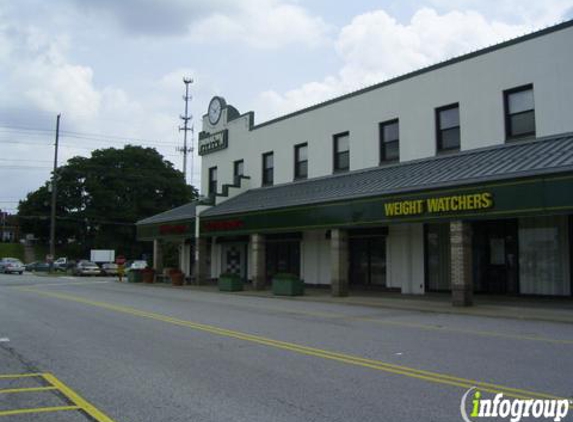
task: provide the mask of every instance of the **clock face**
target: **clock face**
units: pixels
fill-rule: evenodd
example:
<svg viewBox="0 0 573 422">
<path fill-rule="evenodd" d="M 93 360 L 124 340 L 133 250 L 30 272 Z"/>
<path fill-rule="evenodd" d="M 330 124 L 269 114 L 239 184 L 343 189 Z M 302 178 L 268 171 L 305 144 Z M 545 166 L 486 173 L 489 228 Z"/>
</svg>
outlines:
<svg viewBox="0 0 573 422">
<path fill-rule="evenodd" d="M 222 112 L 223 105 L 219 97 L 214 97 L 211 101 L 208 108 L 208 114 L 209 122 L 213 125 L 215 125 L 219 120 L 221 116 Z"/>
</svg>

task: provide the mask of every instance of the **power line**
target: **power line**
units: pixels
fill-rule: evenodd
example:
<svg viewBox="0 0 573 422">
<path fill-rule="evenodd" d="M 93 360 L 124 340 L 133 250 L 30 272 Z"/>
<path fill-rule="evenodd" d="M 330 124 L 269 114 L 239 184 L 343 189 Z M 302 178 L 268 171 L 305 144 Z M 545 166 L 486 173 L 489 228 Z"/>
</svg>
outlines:
<svg viewBox="0 0 573 422">
<path fill-rule="evenodd" d="M 121 135 L 99 134 L 85 132 L 71 131 L 61 131 L 60 137 L 99 141 L 104 140 L 104 141 L 127 142 L 138 142 L 153 145 L 176 146 L 178 143 L 170 142 L 163 142 L 159 140 L 153 139 L 138 138 L 130 136 Z M 31 127 L 4 125 L 0 124 L 0 128 L 0 133 L 16 133 L 37 136 L 53 136 L 54 131 L 51 129 L 43 129 Z"/>
</svg>

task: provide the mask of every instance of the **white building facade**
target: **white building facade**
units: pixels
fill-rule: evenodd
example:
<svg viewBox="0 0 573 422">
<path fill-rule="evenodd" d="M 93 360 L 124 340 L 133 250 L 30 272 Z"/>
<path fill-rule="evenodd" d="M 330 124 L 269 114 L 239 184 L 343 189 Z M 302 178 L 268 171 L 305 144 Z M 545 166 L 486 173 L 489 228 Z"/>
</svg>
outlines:
<svg viewBox="0 0 573 422">
<path fill-rule="evenodd" d="M 573 53 L 573 22 L 566 23 L 450 60 L 257 125 L 253 112 L 242 114 L 220 97 L 214 97 L 204 118 L 198 147 L 202 160 L 202 194 L 211 199 L 197 205 L 198 220 L 194 226 L 195 268 L 196 279 L 217 278 L 221 273 L 236 272 L 260 289 L 278 272 L 294 273 L 309 285 L 330 285 L 334 294 L 343 295 L 355 288 L 389 289 L 408 294 L 423 294 L 428 291 L 453 291 L 455 304 L 471 304 L 472 292 L 571 296 L 571 256 L 573 200 Z M 188 246 L 186 262 L 193 261 L 192 246 Z"/>
</svg>

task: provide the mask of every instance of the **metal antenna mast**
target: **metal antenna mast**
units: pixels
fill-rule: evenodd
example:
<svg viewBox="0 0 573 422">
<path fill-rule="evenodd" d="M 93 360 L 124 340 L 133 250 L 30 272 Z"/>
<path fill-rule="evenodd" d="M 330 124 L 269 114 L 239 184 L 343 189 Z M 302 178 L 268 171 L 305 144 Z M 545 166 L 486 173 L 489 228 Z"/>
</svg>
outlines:
<svg viewBox="0 0 573 422">
<path fill-rule="evenodd" d="M 184 131 L 184 143 L 183 148 L 177 148 L 177 150 L 183 153 L 183 168 L 184 178 L 187 182 L 187 156 L 190 151 L 191 155 L 191 184 L 193 181 L 193 151 L 194 151 L 192 138 L 193 134 L 193 126 L 190 127 L 189 125 L 192 120 L 192 116 L 189 112 L 188 107 L 189 101 L 193 98 L 189 93 L 189 85 L 193 83 L 193 79 L 185 77 L 184 76 L 183 81 L 185 85 L 185 94 L 183 98 L 185 102 L 185 115 L 180 115 L 180 119 L 183 120 L 183 126 L 179 126 L 179 131 Z M 191 145 L 189 148 L 187 145 L 187 132 L 191 130 Z"/>
</svg>

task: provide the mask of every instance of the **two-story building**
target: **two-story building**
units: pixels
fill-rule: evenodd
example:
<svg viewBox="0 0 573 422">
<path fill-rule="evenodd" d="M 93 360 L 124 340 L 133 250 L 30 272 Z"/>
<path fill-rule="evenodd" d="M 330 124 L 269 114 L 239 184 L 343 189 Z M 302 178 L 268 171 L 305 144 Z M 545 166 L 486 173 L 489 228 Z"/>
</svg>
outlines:
<svg viewBox="0 0 573 422">
<path fill-rule="evenodd" d="M 234 271 L 262 289 L 276 272 L 294 273 L 310 285 L 330 285 L 333 295 L 345 295 L 352 287 L 386 289 L 421 295 L 429 291 L 452 291 L 454 304 L 471 304 L 473 291 L 495 294 L 572 296 L 573 182 L 573 22 L 570 21 L 416 71 L 259 124 L 253 112 L 242 113 L 219 96 L 211 99 L 199 138 L 199 153 L 202 159 L 202 193 L 208 198 L 174 221 L 155 222 L 152 217 L 139 223 L 140 239 L 161 239 L 161 226 L 170 238 L 169 227 L 182 239 L 181 261 L 198 282 Z"/>
</svg>

